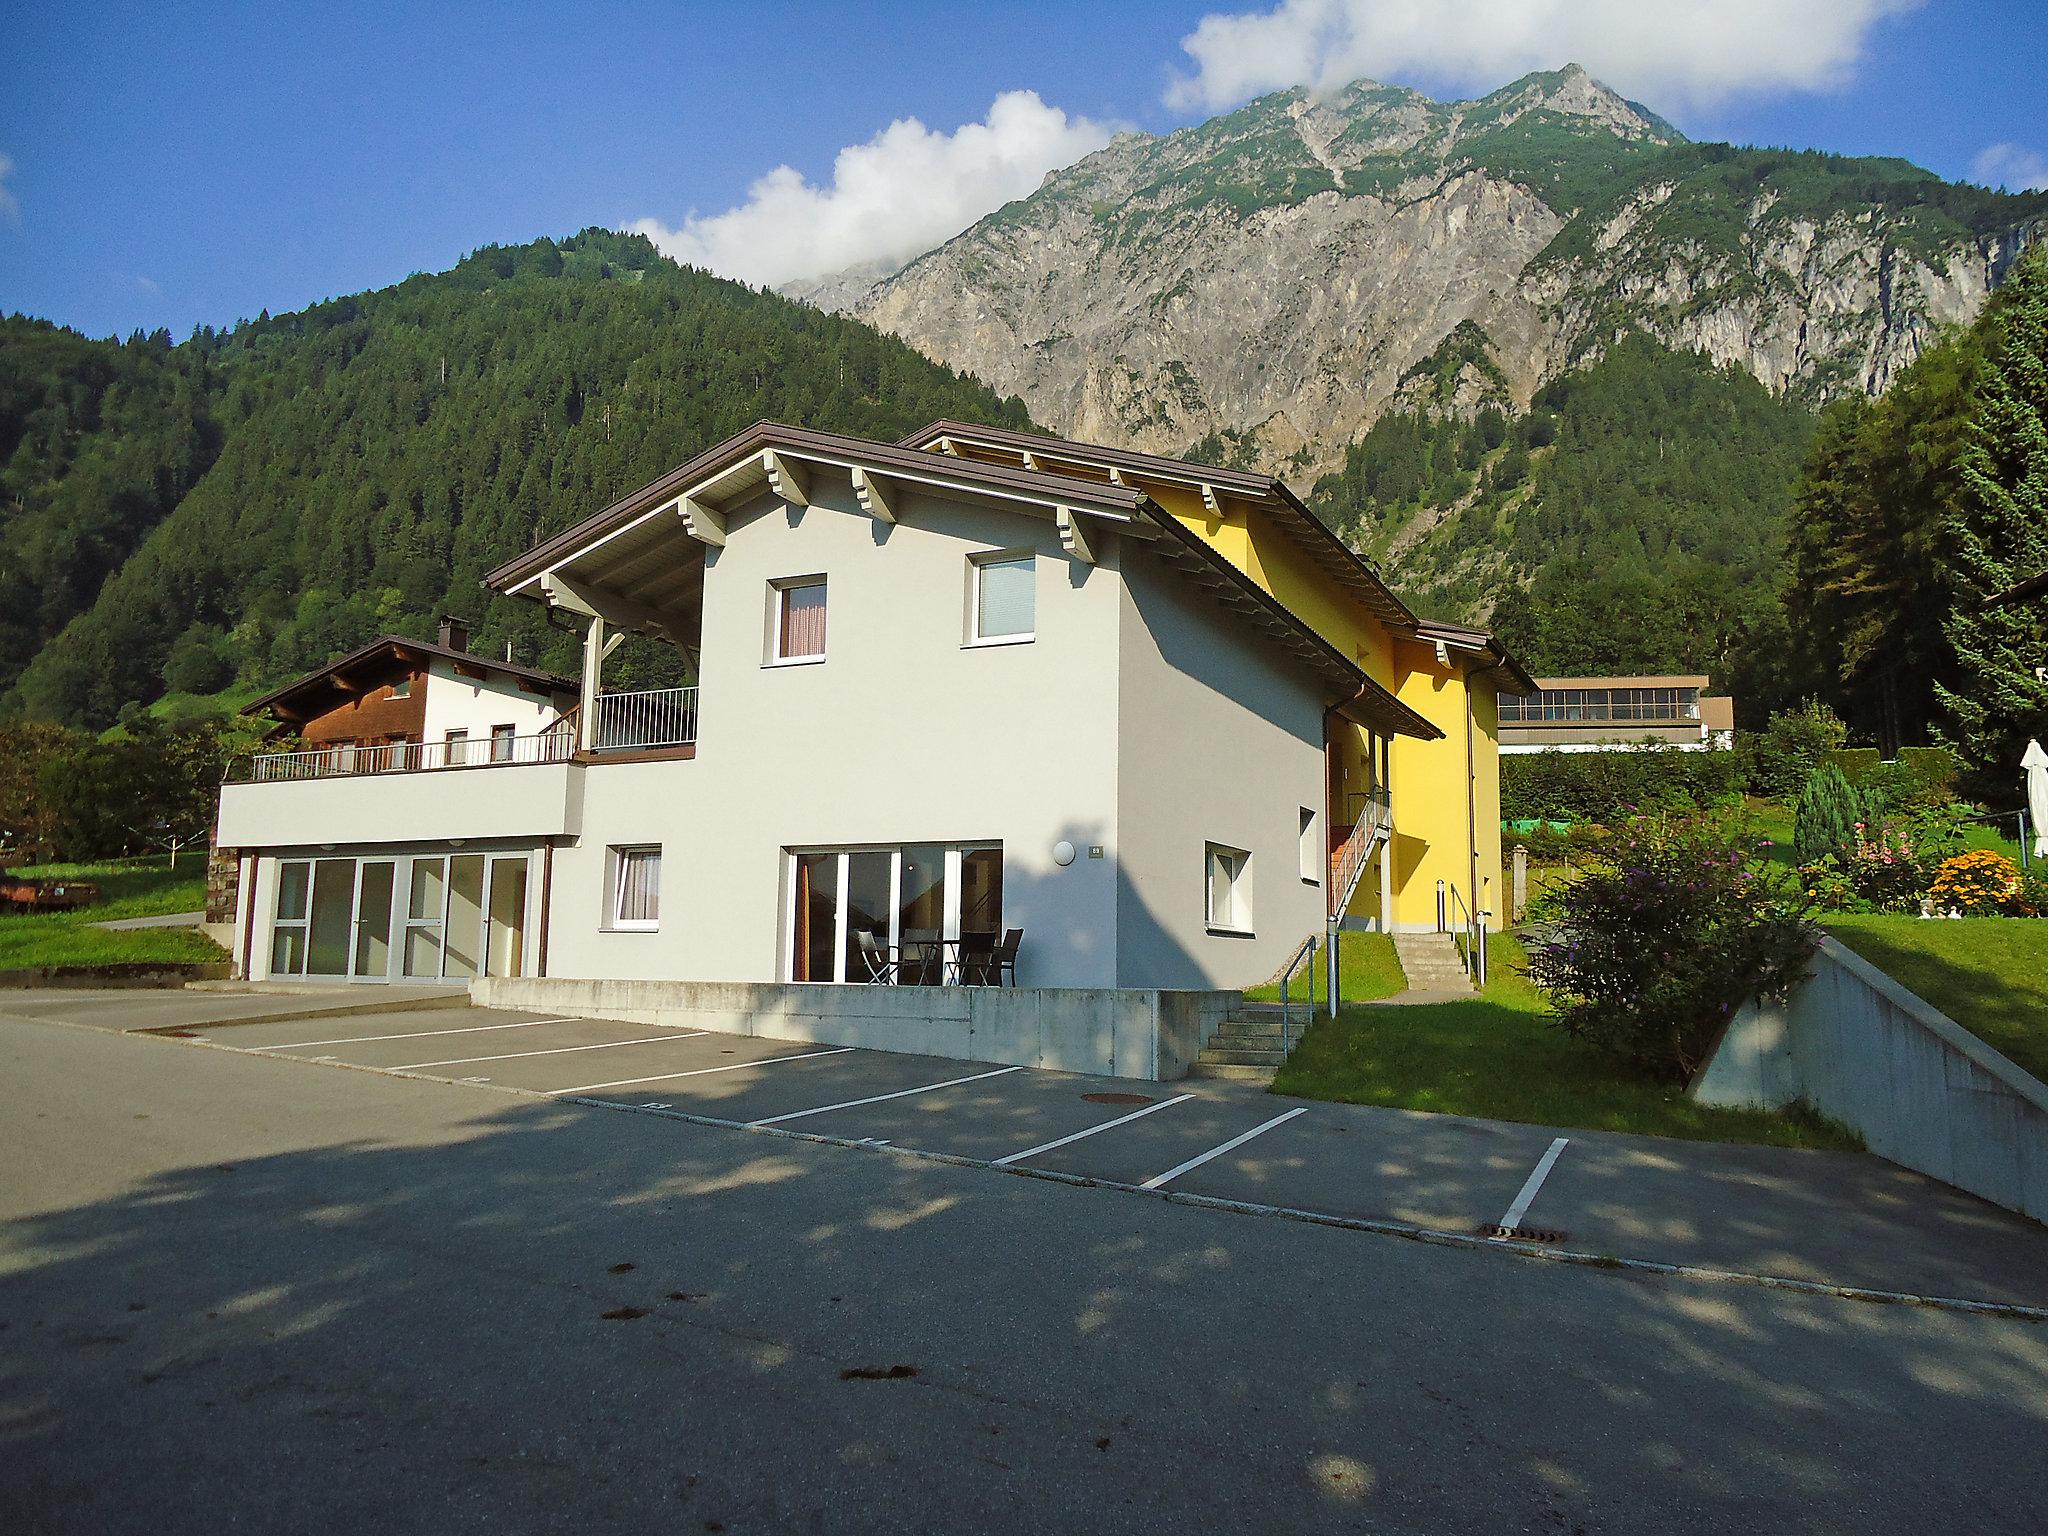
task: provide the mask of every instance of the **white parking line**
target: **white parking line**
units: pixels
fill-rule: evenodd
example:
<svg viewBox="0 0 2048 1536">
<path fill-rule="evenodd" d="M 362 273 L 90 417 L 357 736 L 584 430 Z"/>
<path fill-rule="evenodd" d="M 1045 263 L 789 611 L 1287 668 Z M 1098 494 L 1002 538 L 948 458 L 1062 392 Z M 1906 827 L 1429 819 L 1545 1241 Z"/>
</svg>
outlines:
<svg viewBox="0 0 2048 1536">
<path fill-rule="evenodd" d="M 570 1088 L 542 1090 L 551 1095 L 586 1093 L 609 1088 L 655 1081 L 664 1081 L 743 1069 L 846 1053 L 857 1048 L 842 1047 L 819 1051 L 764 1058 L 758 1060 Z"/>
<path fill-rule="evenodd" d="M 1568 1138 L 1555 1138 L 1539 1161 L 1499 1224 L 1500 1233 L 1496 1240 L 1505 1240 L 1515 1232 L 1548 1175 L 1556 1163 L 1562 1151 L 1568 1144 Z"/>
<path fill-rule="evenodd" d="M 1144 1182 L 1139 1187 L 1146 1190 L 1161 1188 L 1171 1181 L 1248 1142 L 1254 1138 L 1306 1112 L 1305 1107 L 1298 1107 L 1281 1114 Z"/>
<path fill-rule="evenodd" d="M 353 1037 L 238 1048 L 251 1052 L 302 1049 L 320 1046 L 340 1045 L 441 1036 L 473 1032 L 519 1028 L 581 1021 L 564 1018 L 555 1018 L 438 1030 L 363 1037 Z"/>
<path fill-rule="evenodd" d="M 1195 1097 L 1184 1093 L 1048 1142 L 994 1160 L 992 1166 L 1005 1167 L 1128 1123 L 1157 1111 L 1169 1108 Z"/>
<path fill-rule="evenodd" d="M 669 1031 L 661 1036 L 567 1047 L 549 1048 L 534 1051 L 437 1061 L 393 1067 L 386 1070 L 399 1071 L 415 1071 L 433 1067 L 486 1062 L 619 1047 L 672 1040 L 700 1038 L 709 1031 Z"/>
<path fill-rule="evenodd" d="M 792 1112 L 748 1122 L 749 1128 L 758 1128 L 843 1109 L 862 1106 L 939 1090 L 1022 1070 L 1021 1066 L 1007 1066 L 999 1069 L 904 1090 Z"/>
</svg>

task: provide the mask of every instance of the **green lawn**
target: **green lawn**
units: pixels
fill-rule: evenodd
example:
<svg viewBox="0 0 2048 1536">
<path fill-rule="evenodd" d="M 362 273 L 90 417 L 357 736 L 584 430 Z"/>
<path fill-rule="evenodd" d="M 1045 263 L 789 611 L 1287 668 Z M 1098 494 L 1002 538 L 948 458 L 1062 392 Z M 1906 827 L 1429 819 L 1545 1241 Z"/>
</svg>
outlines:
<svg viewBox="0 0 2048 1536">
<path fill-rule="evenodd" d="M 55 864 L 20 868 L 13 872 L 39 877 L 89 880 L 101 887 L 102 901 L 79 912 L 0 916 L 0 970 L 20 970 L 34 967 L 128 963 L 213 963 L 225 959 L 224 951 L 193 929 L 107 931 L 93 926 L 98 921 L 196 910 L 203 907 L 205 854 L 198 850 L 181 854 L 174 872 L 166 855 L 91 864 Z"/>
<path fill-rule="evenodd" d="M 1346 1002 L 1358 1002 L 1391 996 L 1406 989 L 1406 979 L 1401 970 L 1389 935 L 1368 933 L 1346 933 L 1340 936 L 1340 998 Z M 1325 994 L 1326 962 L 1320 950 L 1315 958 L 1314 995 L 1319 1005 Z M 1279 1001 L 1279 989 L 1276 984 L 1246 990 L 1245 997 L 1255 1001 Z M 1298 976 L 1289 991 L 1292 1001 L 1302 1000 L 1302 977 Z"/>
<path fill-rule="evenodd" d="M 1825 926 L 1836 938 L 2036 1077 L 2048 1082 L 2048 920 L 1992 917 L 1937 921 L 1895 914 L 1840 914 L 1825 919 Z"/>
<path fill-rule="evenodd" d="M 1274 1093 L 1538 1124 L 1786 1146 L 1854 1148 L 1860 1145 L 1849 1133 L 1809 1115 L 1718 1109 L 1692 1103 L 1678 1088 L 1633 1077 L 1601 1054 L 1568 1038 L 1548 1022 L 1541 995 L 1523 975 L 1524 953 L 1512 936 L 1494 936 L 1489 951 L 1493 978 L 1484 993 L 1467 1002 L 1395 1007 L 1346 1007 L 1336 1022 L 1318 1018 L 1272 1084 Z"/>
</svg>

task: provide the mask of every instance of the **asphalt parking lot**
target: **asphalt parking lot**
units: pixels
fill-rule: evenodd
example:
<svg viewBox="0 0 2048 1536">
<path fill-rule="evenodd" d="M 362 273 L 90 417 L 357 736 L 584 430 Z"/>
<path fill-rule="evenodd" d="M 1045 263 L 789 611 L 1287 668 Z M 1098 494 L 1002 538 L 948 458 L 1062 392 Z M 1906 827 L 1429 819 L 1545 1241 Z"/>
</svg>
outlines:
<svg viewBox="0 0 2048 1536">
<path fill-rule="evenodd" d="M 156 1036 L 165 1043 L 246 1053 L 311 1069 L 351 1068 L 640 1112 L 657 1136 L 661 1119 L 683 1117 L 969 1160 L 1007 1171 L 1048 1174 L 1469 1237 L 1506 1229 L 1514 1239 L 1583 1254 L 1964 1301 L 2048 1306 L 2048 1229 L 1871 1156 L 1676 1141 L 1284 1099 L 1241 1084 L 1201 1081 L 1160 1084 L 594 1020 L 433 1005 L 432 997 L 404 999 L 405 1007 L 337 1015 L 320 1009 L 377 1007 L 362 998 L 55 992 L 0 997 L 0 1013 Z"/>
</svg>

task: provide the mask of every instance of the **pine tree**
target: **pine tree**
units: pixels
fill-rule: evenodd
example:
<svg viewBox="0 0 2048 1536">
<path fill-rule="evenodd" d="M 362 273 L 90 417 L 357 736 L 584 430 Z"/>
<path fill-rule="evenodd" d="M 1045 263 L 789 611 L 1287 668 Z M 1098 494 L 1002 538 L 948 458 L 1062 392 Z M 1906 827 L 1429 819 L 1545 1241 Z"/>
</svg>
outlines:
<svg viewBox="0 0 2048 1536">
<path fill-rule="evenodd" d="M 1795 803 L 1794 851 L 1797 862 L 1804 867 L 1826 858 L 1844 858 L 1856 843 L 1857 823 L 1865 817 L 1864 801 L 1836 766 L 1825 762 L 1809 776 Z"/>
<path fill-rule="evenodd" d="M 2027 737 L 2048 734 L 2048 685 L 2035 670 L 2048 665 L 2048 605 L 2036 602 L 1988 606 L 2000 593 L 2048 568 L 2048 244 L 2036 243 L 2020 260 L 1981 323 L 1986 354 L 1974 387 L 1968 433 L 1958 461 L 1963 494 L 1944 529 L 1956 592 L 1945 630 L 1956 659 L 1956 687 L 1938 689 L 1950 739 L 1988 780 L 2015 774 Z"/>
</svg>

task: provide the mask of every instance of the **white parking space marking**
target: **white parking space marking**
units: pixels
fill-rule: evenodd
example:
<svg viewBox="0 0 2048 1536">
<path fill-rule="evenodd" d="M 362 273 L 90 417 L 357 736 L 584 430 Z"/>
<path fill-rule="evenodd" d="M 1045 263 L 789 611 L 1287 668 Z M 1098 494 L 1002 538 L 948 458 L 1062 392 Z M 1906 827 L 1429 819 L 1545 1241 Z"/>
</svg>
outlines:
<svg viewBox="0 0 2048 1536">
<path fill-rule="evenodd" d="M 1141 1189 L 1149 1190 L 1161 1188 L 1173 1180 L 1227 1153 L 1272 1129 L 1306 1112 L 1306 1108 L 1298 1107 L 1273 1118 L 1156 1176 L 1140 1185 Z"/>
<path fill-rule="evenodd" d="M 393 1067 L 386 1070 L 399 1071 L 415 1071 L 433 1067 L 486 1062 L 612 1048 L 673 1040 L 700 1038 L 709 1031 L 692 1031 L 684 1032 L 671 1030 L 661 1036 L 513 1053 L 437 1061 Z"/>
<path fill-rule="evenodd" d="M 908 1097 L 1021 1071 L 1021 1066 L 1009 1066 L 995 1070 L 898 1091 L 792 1112 L 748 1122 L 750 1128 L 769 1126 L 820 1114 Z"/>
<path fill-rule="evenodd" d="M 521 1028 L 582 1021 L 564 1018 L 558 1018 L 464 1027 L 453 1029 L 299 1042 L 267 1046 L 239 1047 L 245 1051 L 258 1052 L 303 1049 L 321 1046 L 346 1045 L 383 1041 L 433 1037 L 475 1032 Z"/>
<path fill-rule="evenodd" d="M 1568 1138 L 1559 1137 L 1554 1140 L 1539 1161 L 1499 1224 L 1500 1231 L 1495 1240 L 1505 1240 L 1513 1235 L 1568 1142 Z"/>
<path fill-rule="evenodd" d="M 993 1167 L 1006 1167 L 1133 1121 L 1155 1112 L 1169 1108 L 1193 1098 L 1193 1094 L 1181 1094 L 1169 1099 L 1154 1103 L 1134 1111 L 1048 1142 L 994 1160 Z"/>
<path fill-rule="evenodd" d="M 758 1060 L 582 1086 L 544 1091 L 551 1095 L 587 1093 L 604 1089 L 656 1081 L 665 1081 L 744 1069 L 847 1053 L 857 1049 L 851 1046 L 820 1051 L 764 1058 Z"/>
</svg>

